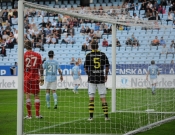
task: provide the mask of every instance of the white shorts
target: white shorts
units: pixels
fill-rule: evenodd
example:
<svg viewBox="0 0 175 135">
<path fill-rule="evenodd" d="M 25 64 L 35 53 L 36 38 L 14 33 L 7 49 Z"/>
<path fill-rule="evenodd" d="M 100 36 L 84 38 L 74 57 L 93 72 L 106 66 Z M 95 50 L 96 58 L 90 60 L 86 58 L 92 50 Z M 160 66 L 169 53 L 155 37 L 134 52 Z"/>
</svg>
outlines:
<svg viewBox="0 0 175 135">
<path fill-rule="evenodd" d="M 46 89 L 56 90 L 57 88 L 57 81 L 53 82 L 46 82 L 45 87 L 46 85 Z"/>
<path fill-rule="evenodd" d="M 106 95 L 106 90 L 105 83 L 101 84 L 97 84 L 89 83 L 88 90 L 89 95 L 94 94 L 95 94 L 96 91 L 96 87 L 98 90 L 99 95 Z"/>
<path fill-rule="evenodd" d="M 81 80 L 80 79 L 76 79 L 73 81 L 74 85 L 76 84 L 80 84 L 81 82 Z"/>
<path fill-rule="evenodd" d="M 151 84 L 156 84 L 157 82 L 157 78 L 153 79 L 150 79 Z"/>
</svg>

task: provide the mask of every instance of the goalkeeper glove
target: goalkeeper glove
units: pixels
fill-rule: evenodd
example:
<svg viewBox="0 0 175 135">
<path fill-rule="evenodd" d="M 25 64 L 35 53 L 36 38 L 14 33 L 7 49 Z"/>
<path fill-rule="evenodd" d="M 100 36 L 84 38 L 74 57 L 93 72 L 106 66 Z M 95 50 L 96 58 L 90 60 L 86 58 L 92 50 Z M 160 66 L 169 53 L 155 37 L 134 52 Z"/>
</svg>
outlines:
<svg viewBox="0 0 175 135">
<path fill-rule="evenodd" d="M 43 86 L 44 84 L 44 76 L 40 76 L 40 86 Z"/>
</svg>

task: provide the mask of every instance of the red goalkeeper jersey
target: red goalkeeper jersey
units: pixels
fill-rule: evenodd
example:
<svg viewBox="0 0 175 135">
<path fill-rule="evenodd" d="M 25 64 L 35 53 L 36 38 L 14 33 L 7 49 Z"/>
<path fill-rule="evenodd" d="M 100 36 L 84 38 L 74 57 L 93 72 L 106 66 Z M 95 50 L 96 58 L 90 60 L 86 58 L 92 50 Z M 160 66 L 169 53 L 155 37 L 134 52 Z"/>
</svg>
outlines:
<svg viewBox="0 0 175 135">
<path fill-rule="evenodd" d="M 40 54 L 32 51 L 27 51 L 26 53 L 25 51 L 24 58 L 24 80 L 38 80 L 39 78 L 39 71 L 40 67 L 42 64 L 42 59 Z"/>
</svg>

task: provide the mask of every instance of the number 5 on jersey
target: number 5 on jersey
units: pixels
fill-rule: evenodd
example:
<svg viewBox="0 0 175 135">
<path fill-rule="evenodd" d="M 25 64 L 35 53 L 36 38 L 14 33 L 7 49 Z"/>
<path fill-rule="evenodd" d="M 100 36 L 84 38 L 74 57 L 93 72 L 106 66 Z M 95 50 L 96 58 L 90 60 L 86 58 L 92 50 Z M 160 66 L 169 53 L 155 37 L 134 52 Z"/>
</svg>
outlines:
<svg viewBox="0 0 175 135">
<path fill-rule="evenodd" d="M 101 66 L 100 62 L 100 58 L 93 58 L 94 66 L 95 69 L 100 68 L 100 64 Z"/>
</svg>

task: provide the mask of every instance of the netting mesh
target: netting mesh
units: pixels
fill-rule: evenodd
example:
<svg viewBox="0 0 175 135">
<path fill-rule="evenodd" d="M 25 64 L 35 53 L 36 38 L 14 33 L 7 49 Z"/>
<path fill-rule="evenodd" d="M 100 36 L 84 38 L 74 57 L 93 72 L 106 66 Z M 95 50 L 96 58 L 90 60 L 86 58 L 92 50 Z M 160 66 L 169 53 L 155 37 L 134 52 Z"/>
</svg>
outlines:
<svg viewBox="0 0 175 135">
<path fill-rule="evenodd" d="M 55 16 L 44 17 L 43 15 L 47 13 L 52 14 L 59 13 L 59 16 L 66 21 L 62 23 L 67 24 L 66 20 L 79 19 L 91 20 L 91 23 L 83 23 L 73 27 L 75 32 L 74 37 L 76 41 L 66 42 L 66 40 L 71 34 L 67 38 L 67 34 L 62 33 L 57 39 L 56 44 L 50 39 L 54 38 L 54 34 L 43 35 L 42 40 L 46 38 L 45 42 L 40 44 L 42 47 L 34 47 L 33 51 L 40 53 L 42 57 L 48 59 L 48 51 L 52 50 L 55 52 L 54 59 L 58 61 L 63 74 L 63 82 L 60 81 L 60 77 L 58 75 L 57 82 L 58 108 L 54 110 L 54 100 L 52 96 L 52 91 L 50 94 L 50 109 L 47 108 L 45 86 L 41 87 L 40 98 L 41 103 L 40 110 L 41 115 L 43 115 L 43 119 L 38 119 L 24 120 L 24 133 L 29 134 L 123 134 L 161 120 L 172 117 L 174 114 L 174 83 L 174 64 L 170 64 L 174 57 L 173 53 L 166 55 L 161 52 L 163 47 L 151 45 L 155 35 L 155 29 L 158 37 L 164 36 L 168 36 L 167 43 L 171 42 L 171 35 L 168 33 L 173 33 L 169 28 L 170 26 L 159 25 L 157 28 L 157 23 L 140 19 L 141 18 L 135 19 L 130 17 L 128 9 L 108 10 L 101 11 L 93 10 L 74 10 L 52 9 L 48 7 L 26 2 L 23 3 L 27 7 L 26 12 L 31 8 L 36 13 L 38 13 L 38 16 L 32 14 L 32 17 L 28 17 L 29 21 L 36 25 L 39 32 L 34 34 L 40 34 L 43 30 L 52 32 L 67 29 L 66 26 L 63 28 L 59 26 L 41 29 L 39 24 L 43 21 L 51 21 L 52 25 L 54 22 Z M 112 85 L 111 66 L 109 70 L 108 80 L 106 84 L 107 90 L 106 101 L 107 99 L 110 121 L 105 121 L 101 102 L 98 93 L 95 93 L 94 110 L 94 117 L 93 121 L 88 121 L 89 113 L 88 104 L 89 104 L 87 76 L 84 70 L 83 64 L 88 53 L 92 49 L 88 40 L 93 37 L 90 37 L 89 34 L 80 33 L 82 27 L 88 27 L 93 29 L 96 23 L 105 22 L 105 26 L 109 27 L 114 24 L 130 27 L 125 31 L 117 31 L 117 37 L 120 43 L 116 42 L 116 48 L 117 52 L 116 57 L 117 66 L 116 67 L 117 75 L 116 82 L 117 90 L 116 97 L 117 101 L 115 105 L 117 109 L 116 112 L 110 112 L 112 104 L 111 99 L 111 89 Z M 162 71 L 162 75 L 158 77 L 158 83 L 156 91 L 156 95 L 152 95 L 150 82 L 145 81 L 147 69 L 152 59 L 154 59 Z M 104 34 L 99 38 L 95 38 L 99 45 L 99 50 L 105 53 L 109 60 L 110 65 L 112 64 L 111 47 L 112 34 Z M 73 57 L 77 62 L 79 57 L 82 61 L 79 67 L 80 69 L 82 82 L 78 90 L 78 94 L 74 94 L 73 90 L 74 88 L 73 79 L 71 75 L 73 65 L 70 65 Z M 85 51 L 81 51 L 84 43 L 89 43 Z M 98 66 L 98 59 L 94 59 L 95 66 Z M 35 114 L 35 109 L 32 105 L 32 114 Z M 133 38 L 139 39 L 139 43 L 135 40 L 129 40 Z M 103 44 L 104 39 L 108 41 L 108 44 Z M 26 31 L 26 36 L 31 31 Z M 128 36 L 129 38 L 128 42 L 125 46 Z M 146 31 L 141 31 L 146 29 Z"/>
</svg>

